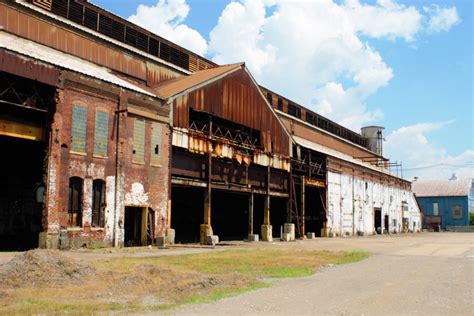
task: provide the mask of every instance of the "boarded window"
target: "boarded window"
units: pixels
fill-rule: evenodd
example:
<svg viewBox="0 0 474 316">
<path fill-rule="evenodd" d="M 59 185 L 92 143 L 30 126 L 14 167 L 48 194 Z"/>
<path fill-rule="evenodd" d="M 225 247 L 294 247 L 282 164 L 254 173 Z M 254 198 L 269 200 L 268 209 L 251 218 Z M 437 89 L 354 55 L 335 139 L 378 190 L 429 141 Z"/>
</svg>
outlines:
<svg viewBox="0 0 474 316">
<path fill-rule="evenodd" d="M 439 214 L 439 207 L 438 202 L 434 202 L 436 203 L 433 203 L 433 216 L 438 216 Z"/>
<path fill-rule="evenodd" d="M 92 218 L 92 227 L 105 227 L 105 183 L 103 180 L 98 179 L 93 181 L 93 195 Z"/>
<path fill-rule="evenodd" d="M 144 157 L 145 135 L 145 121 L 139 119 L 135 119 L 134 121 L 133 136 L 133 149 L 132 162 L 139 163 L 144 163 Z"/>
<path fill-rule="evenodd" d="M 161 157 L 162 145 L 161 141 L 162 137 L 162 128 L 161 124 L 155 123 L 153 123 L 152 126 L 151 137 L 150 164 L 153 165 L 157 166 L 161 165 Z"/>
<path fill-rule="evenodd" d="M 68 226 L 73 227 L 77 226 L 78 227 L 82 226 L 82 201 L 83 183 L 83 179 L 76 177 L 71 177 L 69 180 L 69 188 L 68 211 Z"/>
<path fill-rule="evenodd" d="M 105 157 L 107 156 L 108 134 L 108 113 L 104 111 L 98 110 L 96 112 L 95 126 L 94 143 L 94 155 Z"/>
<path fill-rule="evenodd" d="M 85 153 L 86 147 L 87 123 L 87 111 L 86 107 L 77 105 L 73 105 L 72 114 L 72 121 L 71 138 L 72 136 L 71 150 L 76 152 Z"/>
<path fill-rule="evenodd" d="M 452 218 L 455 219 L 462 219 L 463 217 L 463 215 L 462 206 L 453 206 L 452 209 Z"/>
</svg>

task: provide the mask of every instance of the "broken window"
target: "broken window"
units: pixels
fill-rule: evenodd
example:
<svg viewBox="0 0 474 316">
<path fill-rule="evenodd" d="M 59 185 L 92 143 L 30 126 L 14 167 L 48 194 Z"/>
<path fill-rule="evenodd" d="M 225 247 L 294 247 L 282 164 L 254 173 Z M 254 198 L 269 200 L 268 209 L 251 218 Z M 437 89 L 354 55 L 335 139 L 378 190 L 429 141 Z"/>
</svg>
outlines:
<svg viewBox="0 0 474 316">
<path fill-rule="evenodd" d="M 288 114 L 289 114 L 295 117 L 300 118 L 301 116 L 301 109 L 298 107 L 292 104 L 288 104 Z"/>
<path fill-rule="evenodd" d="M 69 189 L 68 212 L 68 226 L 73 227 L 82 227 L 82 203 L 83 183 L 83 179 L 78 177 L 71 177 L 69 180 Z"/>
<path fill-rule="evenodd" d="M 153 165 L 157 166 L 161 165 L 161 149 L 162 127 L 161 125 L 157 123 L 153 123 L 152 126 L 151 137 L 150 164 Z"/>
<path fill-rule="evenodd" d="M 73 105 L 72 114 L 72 121 L 71 136 L 72 140 L 71 145 L 71 150 L 75 152 L 84 153 L 86 152 L 86 146 L 87 124 L 87 108 L 83 106 L 77 105 Z"/>
<path fill-rule="evenodd" d="M 272 95 L 271 93 L 267 92 L 266 97 L 269 104 L 273 106 Z"/>
<path fill-rule="evenodd" d="M 94 144 L 94 155 L 103 157 L 107 157 L 107 151 L 108 129 L 108 113 L 101 110 L 97 110 L 96 113 L 95 125 Z"/>
<path fill-rule="evenodd" d="M 453 206 L 452 209 L 452 218 L 455 219 L 462 219 L 463 217 L 462 206 L 457 205 L 459 206 Z"/>
<path fill-rule="evenodd" d="M 105 182 L 99 179 L 93 180 L 93 195 L 92 218 L 92 227 L 105 227 L 105 205 L 106 207 L 105 198 Z"/>
<path fill-rule="evenodd" d="M 277 106 L 278 110 L 282 111 L 283 109 L 283 102 L 282 98 L 278 98 L 278 101 Z"/>
<path fill-rule="evenodd" d="M 133 137 L 133 143 L 132 162 L 144 164 L 144 157 L 145 135 L 145 120 L 136 119 L 134 120 Z"/>
</svg>

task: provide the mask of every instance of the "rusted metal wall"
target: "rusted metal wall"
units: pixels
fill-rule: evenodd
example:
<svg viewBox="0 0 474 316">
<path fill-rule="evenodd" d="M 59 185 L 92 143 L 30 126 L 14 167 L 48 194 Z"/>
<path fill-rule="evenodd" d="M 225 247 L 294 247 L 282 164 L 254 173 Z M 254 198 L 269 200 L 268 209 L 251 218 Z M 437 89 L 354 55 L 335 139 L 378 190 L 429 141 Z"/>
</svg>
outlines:
<svg viewBox="0 0 474 316">
<path fill-rule="evenodd" d="M 259 91 L 254 85 L 247 73 L 243 69 L 235 72 L 224 78 L 176 99 L 174 101 L 173 125 L 181 128 L 189 128 L 189 108 L 193 108 L 198 111 L 203 111 L 214 115 L 260 131 L 260 141 L 263 146 L 265 152 L 289 157 L 289 137 L 274 114 L 265 102 Z"/>
<path fill-rule="evenodd" d="M 160 63 L 147 60 L 142 56 L 128 52 L 121 48 L 113 45 L 91 35 L 70 30 L 64 26 L 60 25 L 58 21 L 52 21 L 43 16 L 37 16 L 32 13 L 23 12 L 18 8 L 12 7 L 0 2 L 0 25 L 6 31 L 56 49 L 69 54 L 128 75 L 147 83 L 151 86 L 162 81 L 174 78 L 182 74 L 177 70 Z"/>
</svg>

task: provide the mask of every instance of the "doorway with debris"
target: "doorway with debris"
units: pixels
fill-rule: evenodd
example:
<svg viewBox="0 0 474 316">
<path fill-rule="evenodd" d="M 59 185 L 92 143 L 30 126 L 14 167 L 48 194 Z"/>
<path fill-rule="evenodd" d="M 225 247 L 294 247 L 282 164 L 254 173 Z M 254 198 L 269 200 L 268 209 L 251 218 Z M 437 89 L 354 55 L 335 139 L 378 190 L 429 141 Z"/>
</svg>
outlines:
<svg viewBox="0 0 474 316">
<path fill-rule="evenodd" d="M 377 234 L 382 234 L 382 212 L 380 208 L 374 208 L 374 229 Z"/>
<path fill-rule="evenodd" d="M 147 207 L 125 206 L 124 233 L 124 245 L 127 247 L 140 246 L 144 246 L 148 245 L 153 244 L 154 228 L 154 212 Z"/>
</svg>

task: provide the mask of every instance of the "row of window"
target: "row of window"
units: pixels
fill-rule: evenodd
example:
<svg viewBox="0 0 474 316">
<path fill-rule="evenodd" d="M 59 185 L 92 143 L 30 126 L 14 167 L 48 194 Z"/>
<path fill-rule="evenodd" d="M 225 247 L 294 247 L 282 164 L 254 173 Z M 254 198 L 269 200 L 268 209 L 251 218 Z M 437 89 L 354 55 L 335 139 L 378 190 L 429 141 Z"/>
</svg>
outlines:
<svg viewBox="0 0 474 316">
<path fill-rule="evenodd" d="M 87 127 L 87 119 L 88 111 L 87 107 L 80 105 L 73 105 L 72 112 L 72 124 L 71 135 L 72 139 L 71 146 L 72 151 L 80 153 L 86 153 Z M 108 134 L 109 116 L 107 111 L 97 109 L 95 113 L 94 143 L 93 155 L 102 157 L 106 157 L 108 149 Z"/>
<path fill-rule="evenodd" d="M 68 227 L 82 227 L 83 211 L 83 196 L 84 190 L 83 179 L 79 177 L 71 177 L 69 180 L 68 209 Z M 91 227 L 105 227 L 105 186 L 106 186 L 104 181 L 99 179 L 93 180 L 92 205 L 92 210 Z"/>
<path fill-rule="evenodd" d="M 452 212 L 452 218 L 455 219 L 462 219 L 463 217 L 463 213 L 462 206 L 456 205 L 458 206 L 453 206 L 451 210 Z M 438 202 L 434 202 L 433 205 L 433 216 L 439 216 L 439 204 Z"/>
<path fill-rule="evenodd" d="M 88 110 L 86 106 L 78 105 L 73 105 L 72 112 L 72 122 L 71 135 L 72 139 L 71 146 L 72 151 L 78 153 L 86 153 L 87 131 L 87 122 Z M 109 114 L 105 111 L 97 108 L 95 115 L 94 141 L 93 152 L 94 156 L 107 157 L 108 146 Z M 146 124 L 145 120 L 135 118 L 133 128 L 133 141 L 132 162 L 141 164 L 145 164 L 145 150 Z M 150 150 L 150 164 L 158 167 L 161 163 L 160 151 L 162 135 L 162 131 L 161 124 L 157 123 L 151 123 Z"/>
</svg>

